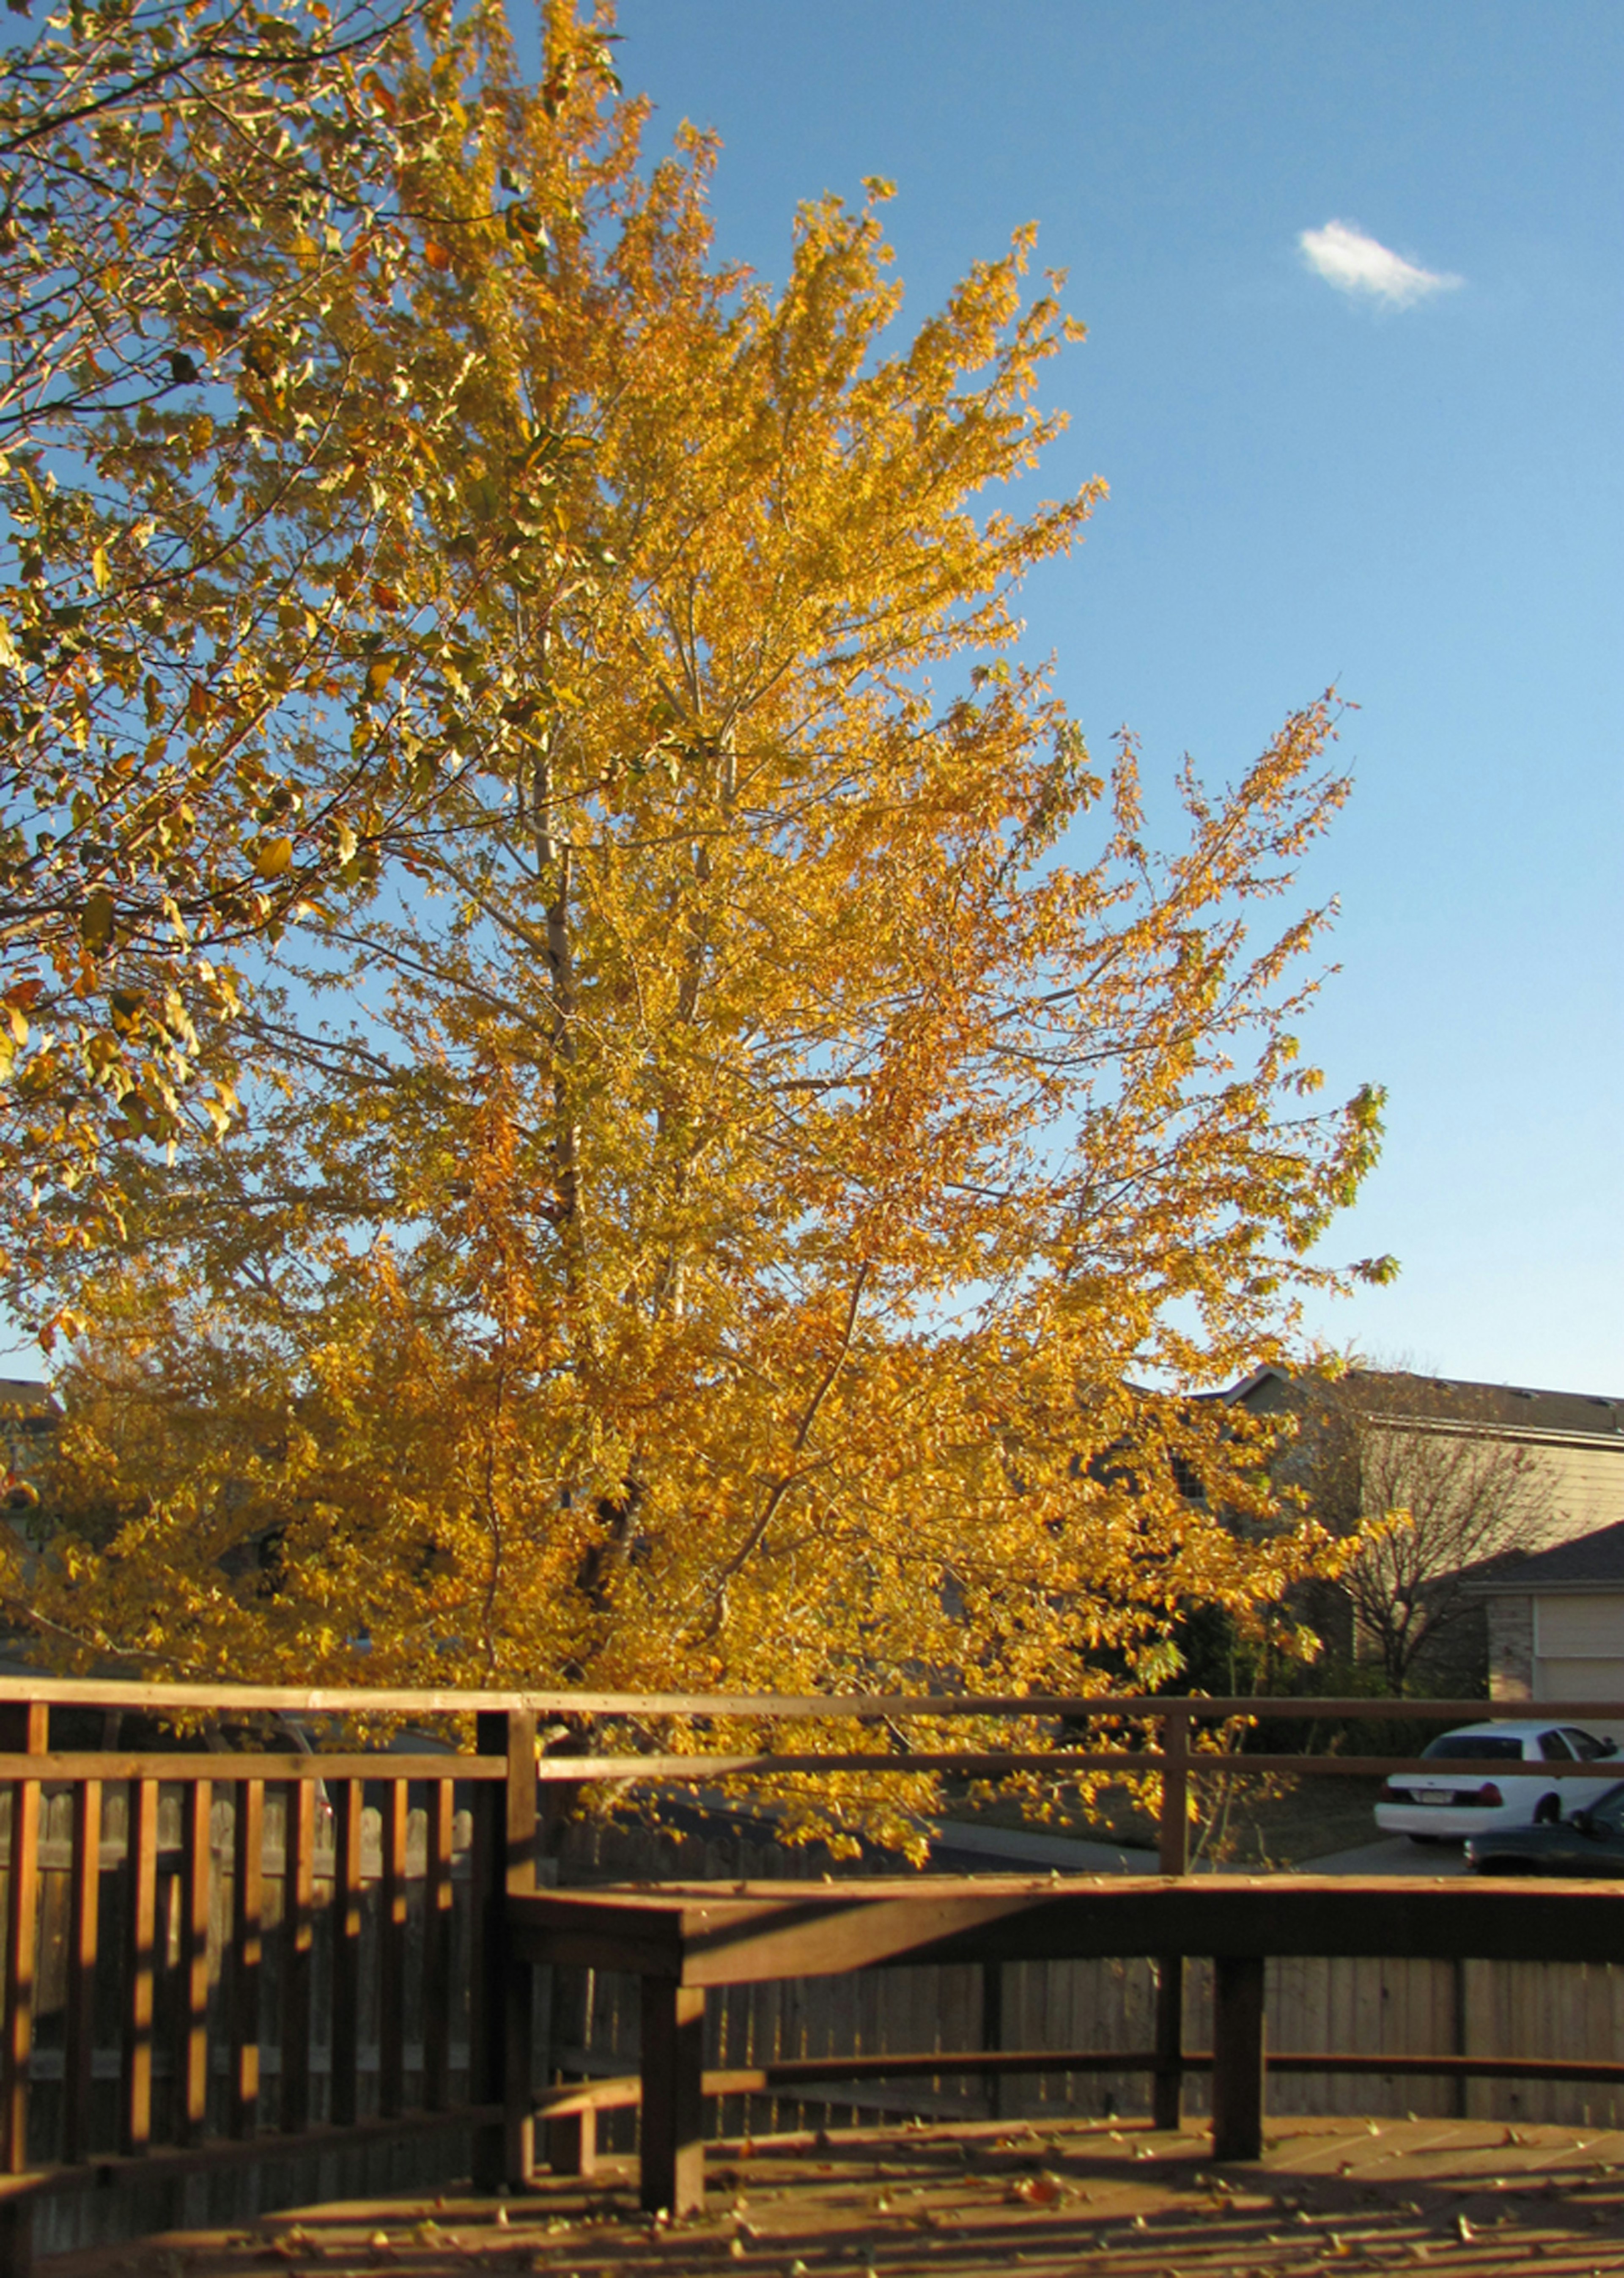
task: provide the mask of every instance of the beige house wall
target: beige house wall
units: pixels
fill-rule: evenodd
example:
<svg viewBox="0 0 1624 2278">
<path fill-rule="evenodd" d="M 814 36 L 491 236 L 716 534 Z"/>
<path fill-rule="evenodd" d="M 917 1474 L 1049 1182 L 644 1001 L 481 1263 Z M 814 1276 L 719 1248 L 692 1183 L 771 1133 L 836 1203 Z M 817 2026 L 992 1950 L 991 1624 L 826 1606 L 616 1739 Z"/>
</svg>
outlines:
<svg viewBox="0 0 1624 2278">
<path fill-rule="evenodd" d="M 1624 1442 L 1617 1446 L 1567 1443 L 1540 1449 L 1542 1463 L 1552 1480 L 1552 1504 L 1558 1523 L 1552 1540 L 1569 1540 L 1624 1520 Z"/>
<path fill-rule="evenodd" d="M 1491 1698 L 1504 1704 L 1549 1701 L 1624 1701 L 1624 1592 L 1600 1590 L 1547 1595 L 1490 1595 L 1487 1603 Z M 1600 1718 L 1594 1728 L 1624 1742 L 1624 1721 Z"/>
<path fill-rule="evenodd" d="M 1478 1426 L 1415 1426 L 1381 1421 L 1377 1427 L 1391 1453 L 1384 1465 L 1379 1459 L 1373 1469 L 1402 1479 L 1407 1453 L 1414 1449 L 1417 1471 L 1424 1477 L 1427 1468 L 1426 1449 L 1439 1441 L 1457 1438 L 1522 1450 L 1536 1466 L 1549 1493 L 1550 1516 L 1541 1545 L 1550 1548 L 1624 1520 L 1624 1437 L 1615 1441 L 1566 1439 L 1555 1434 L 1527 1433 Z"/>
</svg>

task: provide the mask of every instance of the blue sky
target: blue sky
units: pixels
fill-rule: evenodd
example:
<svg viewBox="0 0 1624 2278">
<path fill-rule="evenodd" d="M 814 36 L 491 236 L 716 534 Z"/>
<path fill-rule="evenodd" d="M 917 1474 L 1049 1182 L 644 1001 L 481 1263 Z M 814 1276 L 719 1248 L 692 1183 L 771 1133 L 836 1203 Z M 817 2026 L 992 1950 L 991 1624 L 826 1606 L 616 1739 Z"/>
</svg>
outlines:
<svg viewBox="0 0 1624 2278">
<path fill-rule="evenodd" d="M 1029 646 L 1057 654 L 1060 686 L 1097 750 L 1126 722 L 1164 779 L 1186 749 L 1213 775 L 1235 773 L 1289 709 L 1335 681 L 1353 703 L 1340 751 L 1358 778 L 1354 802 L 1307 873 L 1310 893 L 1341 898 L 1331 979 L 1305 1040 L 1338 1091 L 1379 1081 L 1391 1094 L 1385 1159 L 1330 1247 L 1400 1257 L 1398 1283 L 1316 1314 L 1317 1333 L 1455 1376 L 1624 1394 L 1624 1254 L 1616 1172 L 1624 1112 L 1619 666 L 1624 656 L 1624 13 L 1613 0 L 1541 4 L 1199 0 L 621 0 L 621 74 L 656 102 L 656 146 L 686 117 L 723 138 L 714 203 L 720 251 L 782 280 L 796 203 L 882 173 L 899 186 L 887 213 L 912 318 L 924 317 L 972 259 L 996 255 L 1018 223 L 1041 222 L 1039 263 L 1070 268 L 1069 305 L 1091 328 L 1051 386 L 1073 418 L 1043 487 L 1054 492 L 1099 472 L 1112 487 L 1080 554 L 1027 588 Z M 1400 302 L 1345 289 L 1311 267 L 1299 240 L 1336 220 L 1449 285 Z"/>
</svg>

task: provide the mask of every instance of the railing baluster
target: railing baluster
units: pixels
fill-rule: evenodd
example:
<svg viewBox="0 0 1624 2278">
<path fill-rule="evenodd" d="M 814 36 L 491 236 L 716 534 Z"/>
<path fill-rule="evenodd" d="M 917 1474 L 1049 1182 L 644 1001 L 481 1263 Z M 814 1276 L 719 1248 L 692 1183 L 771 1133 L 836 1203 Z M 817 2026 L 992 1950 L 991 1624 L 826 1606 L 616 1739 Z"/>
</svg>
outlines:
<svg viewBox="0 0 1624 2278">
<path fill-rule="evenodd" d="M 177 2048 L 177 2137 L 185 2144 L 201 2144 L 206 2132 L 209 2078 L 209 1935 L 211 1886 L 213 1783 L 201 1779 L 187 1785 L 183 1798 L 180 1940 L 181 1994 Z"/>
<path fill-rule="evenodd" d="M 11 1782 L 11 1814 L 8 1882 L 9 1894 L 5 1962 L 5 2022 L 3 2080 L 0 2083 L 0 2167 L 12 2175 L 26 2171 L 34 2033 L 38 1926 L 38 1859 L 42 1788 L 37 1779 L 27 1778 Z M 0 1709 L 0 1739 L 9 1749 L 31 1754 L 45 1753 L 49 1741 L 49 1708 L 42 1702 L 19 1702 Z"/>
<path fill-rule="evenodd" d="M 98 1780 L 80 1781 L 73 1790 L 64 2067 L 63 2160 L 71 2165 L 86 2157 L 90 2148 L 95 1979 L 99 1948 L 103 1785 Z"/>
<path fill-rule="evenodd" d="M 148 2149 L 151 2137 L 156 1923 L 156 1884 L 159 1785 L 151 1779 L 131 1782 L 126 1857 L 127 1905 L 126 1956 L 126 2006 L 120 2145 L 125 2153 L 138 2154 Z"/>
<path fill-rule="evenodd" d="M 380 2058 L 379 2112 L 385 2117 L 399 2116 L 405 2106 L 404 2051 L 405 2044 L 406 1938 L 408 1916 L 407 1852 L 409 1788 L 405 1779 L 390 1782 L 382 1829 L 382 1883 L 379 1914 L 379 2038 Z"/>
<path fill-rule="evenodd" d="M 314 1781 L 284 1783 L 284 1926 L 280 2050 L 281 2068 L 280 2124 L 285 2132 L 299 2132 L 309 2125 L 310 2115 L 311 1980 L 314 1926 L 314 1862 L 316 1793 Z"/>
<path fill-rule="evenodd" d="M 257 1778 L 236 1782 L 233 1913 L 233 1982 L 231 2027 L 231 2134 L 236 2137 L 252 2137 L 258 2130 L 260 2104 L 260 2014 L 263 1924 L 263 1853 L 265 1782 Z"/>
<path fill-rule="evenodd" d="M 447 1779 L 432 1783 L 430 1787 L 424 1885 L 423 1984 L 424 2106 L 432 2112 L 449 2109 L 453 1971 L 454 1783 Z"/>
<path fill-rule="evenodd" d="M 364 1789 L 358 1779 L 339 1782 L 334 1799 L 334 1876 L 331 1915 L 332 1936 L 332 2008 L 329 2118 L 334 2124 L 347 2125 L 357 2121 L 362 1905 L 362 1823 Z"/>
</svg>

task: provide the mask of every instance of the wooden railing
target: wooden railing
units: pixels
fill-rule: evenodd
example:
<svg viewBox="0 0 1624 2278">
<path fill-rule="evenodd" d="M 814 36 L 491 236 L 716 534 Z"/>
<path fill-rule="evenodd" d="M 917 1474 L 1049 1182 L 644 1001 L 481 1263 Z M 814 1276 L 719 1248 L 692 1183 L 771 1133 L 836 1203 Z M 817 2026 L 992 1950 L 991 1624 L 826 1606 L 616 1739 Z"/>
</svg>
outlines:
<svg viewBox="0 0 1624 2278">
<path fill-rule="evenodd" d="M 1224 1774 L 1373 1775 L 1419 1768 L 1419 1757 L 1252 1754 L 1201 1744 L 1230 1719 L 1475 1723 L 1491 1703 L 1249 1699 L 654 1695 L 162 1686 L 19 1678 L 0 1680 L 0 1811 L 5 1807 L 4 2005 L 0 2051 L 0 2249 L 20 2267 L 33 2198 L 434 2129 L 468 2129 L 477 2182 L 523 2181 L 535 2160 L 530 1974 L 508 1951 L 505 1901 L 535 1889 L 545 1820 L 584 1784 L 702 1784 L 782 1775 L 943 1773 L 984 1782 L 1021 1771 L 1063 1782 L 1084 1775 L 1156 1775 L 1161 1872 L 1186 1872 L 1191 1784 Z M 849 1721 L 865 1747 L 719 1751 L 697 1720 L 780 1725 Z M 1036 1721 L 1046 1744 L 1002 1750 L 899 1747 L 910 1723 Z M 1163 1963 L 1154 2062 L 1158 2119 L 1175 2114 L 1183 2068 L 1181 1962 Z M 86 1709 L 159 1719 L 182 1737 L 160 1750 L 51 1747 Z M 442 1753 L 362 1745 L 380 1718 L 436 1729 Z M 1551 1723 L 1624 1718 L 1624 1704 L 1539 1704 Z M 562 1721 L 568 1754 L 537 1753 L 538 1721 Z M 263 1747 L 222 1747 L 221 1726 L 264 1725 Z M 661 1725 L 691 1732 L 693 1751 L 650 1745 Z M 1135 1743 L 1102 1747 L 1078 1735 L 1102 1722 Z M 1503 1762 L 1451 1763 L 1462 1777 L 1494 1777 Z M 1597 1777 L 1596 1765 L 1544 1766 L 1552 1777 Z"/>
</svg>

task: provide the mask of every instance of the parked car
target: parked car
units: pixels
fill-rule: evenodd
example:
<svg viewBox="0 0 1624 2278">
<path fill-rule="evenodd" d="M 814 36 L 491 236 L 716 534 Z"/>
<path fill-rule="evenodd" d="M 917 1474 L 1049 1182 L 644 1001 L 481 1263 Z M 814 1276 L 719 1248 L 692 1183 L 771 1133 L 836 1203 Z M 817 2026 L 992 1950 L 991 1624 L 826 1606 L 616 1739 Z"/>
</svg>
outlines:
<svg viewBox="0 0 1624 2278">
<path fill-rule="evenodd" d="M 1597 1801 L 1615 1783 L 1613 1771 L 1592 1781 L 1575 1777 L 1554 1781 L 1541 1769 L 1549 1763 L 1599 1762 L 1616 1754 L 1616 1742 L 1579 1728 L 1552 1726 L 1533 1721 L 1487 1721 L 1440 1735 L 1422 1754 L 1437 1770 L 1389 1775 L 1384 1799 L 1374 1809 L 1377 1825 L 1387 1834 L 1407 1834 L 1418 1842 L 1457 1840 L 1506 1828 L 1552 1823 L 1574 1809 Z M 1505 1762 L 1506 1770 L 1491 1776 L 1451 1774 L 1450 1763 L 1463 1761 Z"/>
<path fill-rule="evenodd" d="M 1506 1828 L 1467 1839 L 1466 1860 L 1475 1871 L 1487 1875 L 1537 1875 L 1624 1878 L 1624 1782 L 1607 1789 L 1594 1803 L 1576 1806 L 1560 1821 L 1524 1828 Z"/>
</svg>

